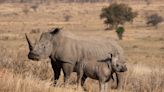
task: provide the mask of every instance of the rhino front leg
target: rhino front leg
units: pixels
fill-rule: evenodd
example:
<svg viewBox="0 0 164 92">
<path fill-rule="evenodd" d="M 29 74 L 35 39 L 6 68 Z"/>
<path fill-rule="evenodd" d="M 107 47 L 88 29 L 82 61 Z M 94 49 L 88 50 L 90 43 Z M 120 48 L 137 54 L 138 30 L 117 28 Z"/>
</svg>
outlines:
<svg viewBox="0 0 164 92">
<path fill-rule="evenodd" d="M 114 85 L 112 85 L 112 89 L 122 89 L 123 81 L 123 77 L 122 73 L 119 73 L 115 72 L 115 75 L 113 79 Z"/>
<path fill-rule="evenodd" d="M 64 75 L 64 83 L 66 86 L 69 82 L 69 79 L 72 72 L 73 72 L 74 66 L 73 64 L 67 63 L 63 63 L 62 66 L 63 71 Z"/>
<path fill-rule="evenodd" d="M 61 63 L 58 61 L 57 60 L 55 61 L 51 59 L 51 64 L 53 69 L 54 75 L 53 75 L 54 87 L 56 85 L 57 81 L 59 78 L 61 70 L 62 66 L 61 68 Z"/>
<path fill-rule="evenodd" d="M 118 77 L 117 72 L 114 72 L 111 77 L 112 81 L 111 89 L 112 88 L 113 89 L 117 89 L 119 84 L 119 80 L 120 81 Z"/>
<path fill-rule="evenodd" d="M 123 74 L 121 73 L 116 73 L 117 81 L 117 87 L 118 89 L 122 89 L 123 81 L 124 81 L 123 78 Z"/>
<path fill-rule="evenodd" d="M 77 65 L 77 67 L 78 67 L 76 71 L 77 71 L 77 88 L 80 89 L 81 89 L 81 85 L 82 87 L 81 83 L 82 79 L 84 72 L 83 74 L 83 70 L 81 66 L 82 65 Z"/>
<path fill-rule="evenodd" d="M 108 92 L 108 82 L 106 82 L 105 85 L 105 92 Z"/>
<path fill-rule="evenodd" d="M 105 83 L 101 81 L 99 81 L 99 88 L 100 92 L 106 92 Z"/>
</svg>

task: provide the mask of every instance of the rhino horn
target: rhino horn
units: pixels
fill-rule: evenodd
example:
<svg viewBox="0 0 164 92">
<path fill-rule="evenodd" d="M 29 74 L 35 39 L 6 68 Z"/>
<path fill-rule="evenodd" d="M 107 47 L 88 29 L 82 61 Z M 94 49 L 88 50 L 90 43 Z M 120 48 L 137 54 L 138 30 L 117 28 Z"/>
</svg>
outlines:
<svg viewBox="0 0 164 92">
<path fill-rule="evenodd" d="M 33 46 L 26 33 L 25 32 L 25 36 L 28 43 L 29 49 L 31 52 L 33 50 Z"/>
</svg>

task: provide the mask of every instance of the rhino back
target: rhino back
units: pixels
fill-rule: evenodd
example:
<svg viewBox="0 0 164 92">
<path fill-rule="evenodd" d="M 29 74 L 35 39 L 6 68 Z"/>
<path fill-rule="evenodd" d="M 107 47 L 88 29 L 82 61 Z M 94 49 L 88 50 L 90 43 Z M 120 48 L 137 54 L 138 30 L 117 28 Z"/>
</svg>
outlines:
<svg viewBox="0 0 164 92">
<path fill-rule="evenodd" d="M 116 52 L 118 52 L 114 44 L 111 44 L 113 43 L 109 41 L 111 40 L 103 39 L 88 39 L 80 38 L 72 36 L 64 35 L 60 35 L 58 39 L 56 40 L 60 41 L 58 45 L 55 49 L 56 49 L 55 57 L 58 58 L 63 61 L 68 62 L 76 62 L 82 60 L 82 59 L 93 58 L 100 60 L 101 60 L 108 57 L 108 53 L 116 54 Z"/>
</svg>

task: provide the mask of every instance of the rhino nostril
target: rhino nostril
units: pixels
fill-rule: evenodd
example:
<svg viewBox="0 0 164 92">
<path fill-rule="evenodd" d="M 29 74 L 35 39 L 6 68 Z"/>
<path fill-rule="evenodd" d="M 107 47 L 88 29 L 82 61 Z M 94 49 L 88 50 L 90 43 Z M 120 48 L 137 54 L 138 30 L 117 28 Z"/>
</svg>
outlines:
<svg viewBox="0 0 164 92">
<path fill-rule="evenodd" d="M 29 58 L 32 58 L 33 54 L 30 52 L 28 55 Z"/>
</svg>

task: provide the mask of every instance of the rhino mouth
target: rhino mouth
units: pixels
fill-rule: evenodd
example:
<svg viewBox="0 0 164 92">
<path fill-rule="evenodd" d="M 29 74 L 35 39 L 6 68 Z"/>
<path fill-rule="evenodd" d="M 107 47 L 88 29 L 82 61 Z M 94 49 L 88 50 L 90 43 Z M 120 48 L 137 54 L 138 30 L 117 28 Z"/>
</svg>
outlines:
<svg viewBox="0 0 164 92">
<path fill-rule="evenodd" d="M 39 61 L 40 60 L 39 55 L 33 54 L 34 53 L 29 53 L 28 56 L 28 58 L 35 61 Z"/>
<path fill-rule="evenodd" d="M 120 72 L 124 72 L 127 71 L 127 67 L 125 65 L 120 71 Z"/>
<path fill-rule="evenodd" d="M 30 57 L 29 59 L 33 60 L 34 61 L 39 61 L 39 59 L 37 58 Z"/>
<path fill-rule="evenodd" d="M 127 71 L 127 67 L 125 66 L 122 66 L 114 68 L 116 72 L 126 72 Z"/>
</svg>

